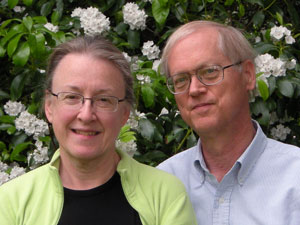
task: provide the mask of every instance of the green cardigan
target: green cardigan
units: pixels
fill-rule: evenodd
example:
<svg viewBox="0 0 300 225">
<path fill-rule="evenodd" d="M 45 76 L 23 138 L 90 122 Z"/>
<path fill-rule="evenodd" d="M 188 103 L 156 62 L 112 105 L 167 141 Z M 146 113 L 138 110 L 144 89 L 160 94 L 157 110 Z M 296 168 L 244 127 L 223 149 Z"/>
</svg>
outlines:
<svg viewBox="0 0 300 225">
<path fill-rule="evenodd" d="M 197 225 L 195 215 L 183 185 L 178 179 L 171 175 L 152 167 L 140 163 L 136 161 L 123 152 L 117 151 L 121 158 L 116 171 L 120 174 L 122 186 L 126 197 L 130 205 L 138 212 L 143 225 Z M 0 225 L 57 225 L 61 215 L 64 199 L 63 188 L 58 171 L 60 159 L 59 149 L 54 155 L 51 162 L 10 181 L 0 186 Z"/>
</svg>

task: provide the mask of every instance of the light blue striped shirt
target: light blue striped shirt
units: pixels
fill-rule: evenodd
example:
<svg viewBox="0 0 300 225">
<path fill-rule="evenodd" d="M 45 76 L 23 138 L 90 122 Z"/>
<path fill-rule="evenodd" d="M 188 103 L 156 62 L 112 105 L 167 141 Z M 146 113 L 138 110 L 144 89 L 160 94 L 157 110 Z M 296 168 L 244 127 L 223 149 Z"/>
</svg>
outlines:
<svg viewBox="0 0 300 225">
<path fill-rule="evenodd" d="M 200 139 L 197 145 L 168 159 L 157 167 L 175 175 L 183 182 L 191 199 L 197 218 L 199 225 L 290 225 L 300 225 L 300 148 L 273 140 L 266 137 L 259 125 L 255 122 L 257 129 L 256 135 L 251 143 L 220 183 L 214 177 L 207 168 L 200 149 Z"/>
</svg>

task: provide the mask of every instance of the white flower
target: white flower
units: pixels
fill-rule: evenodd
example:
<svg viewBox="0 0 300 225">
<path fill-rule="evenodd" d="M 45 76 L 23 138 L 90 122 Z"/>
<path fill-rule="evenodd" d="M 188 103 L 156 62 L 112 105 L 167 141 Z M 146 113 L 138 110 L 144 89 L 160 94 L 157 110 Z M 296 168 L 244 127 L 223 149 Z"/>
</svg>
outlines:
<svg viewBox="0 0 300 225">
<path fill-rule="evenodd" d="M 51 31 L 55 33 L 59 31 L 59 27 L 54 25 L 51 23 L 47 23 L 43 26 L 46 28 Z"/>
<path fill-rule="evenodd" d="M 24 111 L 23 111 L 17 119 L 16 117 L 15 123 L 16 129 L 19 130 L 24 130 L 27 135 L 33 135 L 33 137 L 36 141 L 38 138 L 38 137 L 42 137 L 48 134 L 49 132 L 47 123 L 43 120 L 38 119 L 35 115 L 28 113 L 30 112 Z"/>
<path fill-rule="evenodd" d="M 135 141 L 133 140 L 126 142 L 122 142 L 119 140 L 117 140 L 116 143 L 116 147 L 121 150 L 125 152 L 131 156 L 132 157 L 135 153 L 137 150 L 137 146 Z"/>
<path fill-rule="evenodd" d="M 150 60 L 158 58 L 160 51 L 158 46 L 154 45 L 154 42 L 152 41 L 148 41 L 143 44 L 142 52 L 144 56 L 148 56 L 146 57 Z"/>
<path fill-rule="evenodd" d="M 157 71 L 159 67 L 161 60 L 159 59 L 160 60 L 156 60 L 153 62 L 152 69 L 155 71 Z"/>
<path fill-rule="evenodd" d="M 128 63 L 131 63 L 131 57 L 125 52 L 123 52 L 123 54 Z"/>
<path fill-rule="evenodd" d="M 16 6 L 13 8 L 14 12 L 19 13 L 23 13 L 21 12 L 25 11 L 26 8 L 24 7 L 18 6 Z"/>
<path fill-rule="evenodd" d="M 294 69 L 296 65 L 296 61 L 297 60 L 293 59 L 292 60 L 286 63 L 286 68 L 290 70 Z"/>
<path fill-rule="evenodd" d="M 260 55 L 255 58 L 256 69 L 256 73 L 260 73 L 262 72 L 265 77 L 268 77 L 272 75 L 277 77 L 280 76 L 285 76 L 286 74 L 286 63 L 279 58 L 275 59 L 274 58 L 273 56 L 267 53 L 266 54 Z"/>
<path fill-rule="evenodd" d="M 124 5 L 123 10 L 122 9 L 123 15 L 124 23 L 129 25 L 131 30 L 144 30 L 146 27 L 146 19 L 148 16 L 145 12 L 144 10 L 140 10 L 137 4 L 129 2 Z"/>
<path fill-rule="evenodd" d="M 8 181 L 9 181 L 9 174 L 8 174 L 4 172 L 0 172 L 0 186 Z"/>
<path fill-rule="evenodd" d="M 72 17 L 80 17 L 81 16 L 83 11 L 84 11 L 82 8 L 78 7 L 79 8 L 75 8 L 72 13 L 71 16 Z"/>
<path fill-rule="evenodd" d="M 101 12 L 98 9 L 93 7 L 90 7 L 86 9 L 77 8 L 72 12 L 71 17 L 79 17 L 81 26 L 84 30 L 85 35 L 90 35 L 103 34 L 109 30 L 110 28 L 110 20 Z"/>
<path fill-rule="evenodd" d="M 291 44 L 295 43 L 295 39 L 291 36 L 289 36 L 291 35 L 287 36 L 286 35 L 285 40 L 287 44 Z"/>
<path fill-rule="evenodd" d="M 16 166 L 14 167 L 13 167 L 10 173 L 10 174 L 9 178 L 12 179 L 13 179 L 21 175 L 25 174 L 25 168 L 17 166 Z"/>
<path fill-rule="evenodd" d="M 8 169 L 8 165 L 7 164 L 0 161 L 0 172 L 4 172 Z"/>
<path fill-rule="evenodd" d="M 273 28 L 272 26 L 270 33 L 271 37 L 275 39 L 276 40 L 280 40 L 284 35 L 287 31 L 287 28 L 286 28 L 282 26 L 274 26 Z"/>
<path fill-rule="evenodd" d="M 271 131 L 271 135 L 274 139 L 284 141 L 289 133 L 291 132 L 291 129 L 287 127 L 285 127 L 281 124 L 277 125 L 277 126 L 272 128 Z"/>
<path fill-rule="evenodd" d="M 255 39 L 255 43 L 257 43 L 261 42 L 261 37 L 257 36 Z"/>
<path fill-rule="evenodd" d="M 165 114 L 169 114 L 169 111 L 164 107 L 161 111 L 159 115 L 160 116 Z"/>
<path fill-rule="evenodd" d="M 142 85 L 146 83 L 151 83 L 151 78 L 149 76 L 145 76 L 141 74 L 137 74 L 136 77 L 137 79 L 140 83 Z"/>
<path fill-rule="evenodd" d="M 25 111 L 26 107 L 22 103 L 18 102 L 11 101 L 9 100 L 4 106 L 4 110 L 8 115 L 12 116 L 16 116 L 20 114 L 21 112 Z"/>
</svg>

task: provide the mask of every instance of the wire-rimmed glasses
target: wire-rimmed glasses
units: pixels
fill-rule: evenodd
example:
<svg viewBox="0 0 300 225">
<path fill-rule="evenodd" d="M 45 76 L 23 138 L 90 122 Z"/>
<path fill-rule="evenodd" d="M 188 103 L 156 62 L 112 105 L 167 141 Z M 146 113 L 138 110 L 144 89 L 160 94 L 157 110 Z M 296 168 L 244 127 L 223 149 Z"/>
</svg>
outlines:
<svg viewBox="0 0 300 225">
<path fill-rule="evenodd" d="M 91 100 L 92 105 L 96 111 L 105 112 L 113 112 L 117 111 L 119 103 L 119 102 L 123 102 L 126 98 L 120 99 L 114 96 L 102 95 L 103 94 L 96 95 L 90 98 L 87 98 L 82 95 L 78 93 L 68 92 L 60 92 L 56 94 L 49 90 L 49 93 L 56 97 L 57 97 L 58 101 L 64 106 L 68 107 L 68 109 L 77 110 L 79 110 L 83 105 L 86 99 L 87 100 Z"/>
<path fill-rule="evenodd" d="M 194 74 L 201 83 L 208 86 L 214 85 L 220 83 L 224 78 L 224 70 L 233 66 L 239 65 L 243 62 L 239 60 L 239 62 L 229 65 L 223 67 L 218 65 L 214 65 L 210 66 L 202 67 L 195 70 Z M 191 81 L 191 76 L 194 75 L 188 72 L 184 72 L 186 73 L 181 73 L 173 75 L 167 78 L 167 86 L 170 92 L 174 94 L 178 94 L 186 92 L 189 89 Z"/>
</svg>

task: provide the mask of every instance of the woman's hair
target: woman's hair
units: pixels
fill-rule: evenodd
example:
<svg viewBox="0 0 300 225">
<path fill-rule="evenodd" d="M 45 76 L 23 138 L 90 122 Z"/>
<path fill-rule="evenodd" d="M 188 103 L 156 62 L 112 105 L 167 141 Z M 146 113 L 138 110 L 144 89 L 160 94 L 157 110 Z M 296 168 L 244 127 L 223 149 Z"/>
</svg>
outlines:
<svg viewBox="0 0 300 225">
<path fill-rule="evenodd" d="M 131 73 L 129 64 L 120 50 L 113 45 L 112 43 L 100 36 L 85 36 L 83 37 L 78 37 L 67 42 L 63 43 L 56 47 L 50 56 L 46 73 L 46 79 L 44 85 L 44 90 L 51 90 L 52 86 L 53 77 L 56 69 L 58 65 L 65 56 L 72 53 L 76 53 L 89 54 L 98 59 L 103 59 L 108 60 L 114 64 L 120 71 L 123 76 L 124 81 L 125 85 L 125 99 L 132 107 L 134 103 L 133 78 Z"/>
<path fill-rule="evenodd" d="M 212 28 L 217 30 L 219 34 L 219 47 L 225 56 L 234 63 L 248 59 L 254 63 L 254 61 L 256 54 L 254 50 L 250 44 L 241 32 L 235 28 L 215 22 L 209 21 L 194 21 L 181 26 L 180 26 L 169 38 L 163 51 L 161 62 L 162 71 L 167 77 L 170 76 L 168 68 L 168 58 L 171 51 L 175 44 L 180 40 L 195 32 L 199 32 L 204 28 Z"/>
</svg>

